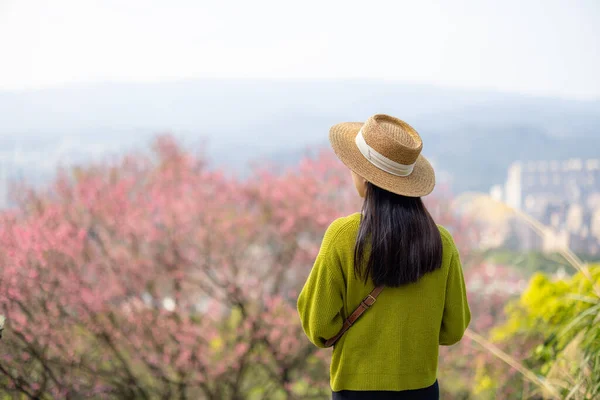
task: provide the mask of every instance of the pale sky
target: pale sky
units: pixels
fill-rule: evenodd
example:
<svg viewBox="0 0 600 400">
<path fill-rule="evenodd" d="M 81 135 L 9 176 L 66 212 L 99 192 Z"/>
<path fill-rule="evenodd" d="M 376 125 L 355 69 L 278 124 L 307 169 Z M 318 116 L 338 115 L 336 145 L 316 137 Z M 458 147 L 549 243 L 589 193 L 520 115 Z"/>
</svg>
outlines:
<svg viewBox="0 0 600 400">
<path fill-rule="evenodd" d="M 600 99 L 600 1 L 511 0 L 473 1 L 448 0 L 330 1 L 243 0 L 239 1 L 65 0 L 0 0 L 0 90 L 17 90 L 53 86 L 79 82 L 127 81 L 163 81 L 193 78 L 267 78 L 278 79 L 365 78 L 513 92 L 581 99 Z"/>
</svg>

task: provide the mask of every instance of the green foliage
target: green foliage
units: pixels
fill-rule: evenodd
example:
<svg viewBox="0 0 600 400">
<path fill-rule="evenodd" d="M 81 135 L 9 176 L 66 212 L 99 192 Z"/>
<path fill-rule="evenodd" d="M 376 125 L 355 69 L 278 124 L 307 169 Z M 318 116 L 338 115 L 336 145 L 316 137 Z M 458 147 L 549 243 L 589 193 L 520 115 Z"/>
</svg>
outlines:
<svg viewBox="0 0 600 400">
<path fill-rule="evenodd" d="M 585 274 L 580 272 L 564 280 L 553 280 L 543 273 L 537 273 L 532 276 L 528 287 L 517 301 L 510 303 L 506 308 L 507 319 L 506 323 L 492 331 L 492 337 L 496 342 L 511 343 L 534 343 L 533 349 L 528 355 L 526 363 L 537 375 L 542 376 L 566 398 L 579 399 L 592 399 L 600 397 L 600 297 L 598 289 L 600 285 L 600 266 L 591 266 Z"/>
</svg>

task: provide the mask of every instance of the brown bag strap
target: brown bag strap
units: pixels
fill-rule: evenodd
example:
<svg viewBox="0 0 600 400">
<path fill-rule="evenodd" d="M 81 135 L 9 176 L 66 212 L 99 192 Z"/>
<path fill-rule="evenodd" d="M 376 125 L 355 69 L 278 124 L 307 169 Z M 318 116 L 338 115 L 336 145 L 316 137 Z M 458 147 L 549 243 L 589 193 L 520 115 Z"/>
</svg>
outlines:
<svg viewBox="0 0 600 400">
<path fill-rule="evenodd" d="M 325 347 L 330 347 L 336 343 L 339 339 L 355 322 L 360 316 L 374 304 L 378 296 L 381 292 L 385 286 L 378 286 L 373 289 L 370 294 L 365 297 L 358 306 L 349 317 L 345 320 L 341 329 L 337 335 L 333 337 L 326 341 Z"/>
</svg>

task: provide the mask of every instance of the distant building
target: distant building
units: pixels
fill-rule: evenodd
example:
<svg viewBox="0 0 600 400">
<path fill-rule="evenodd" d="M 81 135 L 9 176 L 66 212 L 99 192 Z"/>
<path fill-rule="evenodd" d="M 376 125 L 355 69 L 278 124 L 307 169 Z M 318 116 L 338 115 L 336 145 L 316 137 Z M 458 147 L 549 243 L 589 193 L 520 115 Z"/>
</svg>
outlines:
<svg viewBox="0 0 600 400">
<path fill-rule="evenodd" d="M 521 248 L 551 250 L 569 245 L 574 252 L 600 256 L 600 159 L 571 159 L 564 161 L 534 161 L 513 163 L 508 170 L 507 180 L 503 187 L 494 186 L 489 194 L 493 197 L 502 200 L 512 207 L 523 211 L 551 229 L 543 238 L 536 238 L 531 230 L 514 225 L 515 232 L 519 238 L 518 242 Z"/>
</svg>

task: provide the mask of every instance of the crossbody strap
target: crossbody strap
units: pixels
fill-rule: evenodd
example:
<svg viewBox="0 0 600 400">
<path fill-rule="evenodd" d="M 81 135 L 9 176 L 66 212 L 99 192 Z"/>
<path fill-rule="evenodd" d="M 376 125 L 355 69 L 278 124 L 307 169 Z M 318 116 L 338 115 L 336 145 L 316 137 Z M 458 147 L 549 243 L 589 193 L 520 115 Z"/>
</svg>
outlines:
<svg viewBox="0 0 600 400">
<path fill-rule="evenodd" d="M 374 304 L 378 296 L 381 292 L 385 286 L 378 286 L 373 289 L 370 294 L 365 297 L 358 306 L 349 317 L 345 320 L 341 329 L 336 336 L 333 337 L 326 341 L 325 347 L 330 347 L 336 343 L 339 339 L 355 322 L 360 316 Z"/>
</svg>

